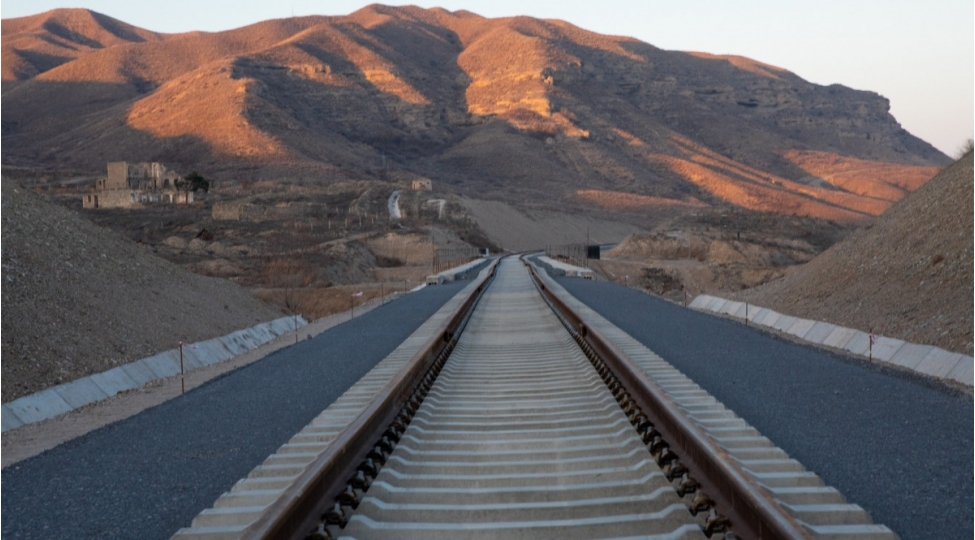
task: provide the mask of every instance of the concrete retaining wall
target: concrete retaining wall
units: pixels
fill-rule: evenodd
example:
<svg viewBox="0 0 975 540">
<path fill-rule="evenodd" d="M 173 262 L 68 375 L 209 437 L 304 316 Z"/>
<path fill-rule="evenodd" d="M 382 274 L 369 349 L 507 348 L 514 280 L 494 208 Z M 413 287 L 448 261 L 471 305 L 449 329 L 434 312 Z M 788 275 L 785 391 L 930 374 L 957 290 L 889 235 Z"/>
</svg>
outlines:
<svg viewBox="0 0 975 540">
<path fill-rule="evenodd" d="M 138 388 L 154 380 L 180 374 L 180 354 L 177 348 L 102 372 L 32 394 L 2 405 L 2 432 L 28 424 L 52 418 L 80 407 L 106 399 L 122 392 Z M 187 372 L 226 360 L 255 348 L 279 336 L 295 330 L 295 318 L 284 317 L 220 337 L 192 344 L 183 344 L 183 370 Z M 300 315 L 297 320 L 298 327 L 308 324 Z"/>
<path fill-rule="evenodd" d="M 770 309 L 749 305 L 747 323 L 771 328 L 814 344 L 837 348 L 862 357 L 872 357 L 873 361 L 920 373 L 930 377 L 959 383 L 971 388 L 975 382 L 975 358 L 959 353 L 955 353 L 932 346 L 910 343 L 894 338 L 875 335 L 871 351 L 870 334 L 853 329 L 838 326 L 825 322 L 808 320 L 777 313 Z M 743 304 L 708 295 L 698 295 L 688 306 L 694 309 L 725 315 L 738 320 L 745 321 L 745 310 Z"/>
</svg>

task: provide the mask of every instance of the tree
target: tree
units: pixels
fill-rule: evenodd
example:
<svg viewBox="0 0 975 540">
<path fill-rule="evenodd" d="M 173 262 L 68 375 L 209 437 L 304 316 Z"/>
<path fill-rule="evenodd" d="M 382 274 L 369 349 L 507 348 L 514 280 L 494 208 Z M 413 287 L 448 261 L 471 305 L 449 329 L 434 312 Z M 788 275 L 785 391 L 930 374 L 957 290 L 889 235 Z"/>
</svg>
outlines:
<svg viewBox="0 0 975 540">
<path fill-rule="evenodd" d="M 971 152 L 975 149 L 975 140 L 969 138 L 962 146 L 959 151 L 957 157 L 960 158 L 965 156 Z"/>
<path fill-rule="evenodd" d="M 210 186 L 210 182 L 195 171 L 181 179 L 177 179 L 175 182 L 175 186 L 178 190 L 195 192 L 201 190 L 208 192 Z"/>
</svg>

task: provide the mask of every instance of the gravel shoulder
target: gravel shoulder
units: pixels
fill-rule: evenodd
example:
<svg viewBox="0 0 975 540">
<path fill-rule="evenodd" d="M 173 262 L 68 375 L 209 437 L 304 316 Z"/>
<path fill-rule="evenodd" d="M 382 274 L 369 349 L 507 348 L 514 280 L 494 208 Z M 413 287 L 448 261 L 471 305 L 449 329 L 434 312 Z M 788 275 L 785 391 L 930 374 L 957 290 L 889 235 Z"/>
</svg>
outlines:
<svg viewBox="0 0 975 540">
<path fill-rule="evenodd" d="M 350 311 L 318 319 L 298 329 L 297 336 L 293 333 L 283 335 L 257 348 L 223 362 L 188 372 L 183 380 L 177 376 L 157 380 L 141 388 L 116 395 L 108 399 L 43 422 L 30 424 L 2 434 L 2 467 L 4 468 L 51 449 L 63 443 L 115 422 L 128 418 L 148 409 L 175 398 L 215 378 L 260 360 L 277 351 L 299 342 L 316 336 L 324 331 L 362 315 L 381 305 L 381 300 L 374 300 L 357 307 L 354 313 Z M 386 302 L 396 299 L 392 296 Z"/>
<path fill-rule="evenodd" d="M 134 538 L 167 539 L 303 427 L 405 339 L 467 283 L 462 281 L 420 290 L 343 323 L 198 386 L 181 395 L 122 420 L 106 425 L 3 469 L 2 537 L 13 539 L 50 538 L 53 530 L 63 537 L 111 539 Z"/>
<path fill-rule="evenodd" d="M 884 524 L 904 538 L 970 538 L 975 530 L 971 510 L 973 503 L 973 412 L 971 396 L 924 379 L 849 357 L 798 344 L 736 322 L 700 313 L 616 284 L 561 277 L 558 281 L 571 293 L 669 362 L 798 460 Z"/>
</svg>

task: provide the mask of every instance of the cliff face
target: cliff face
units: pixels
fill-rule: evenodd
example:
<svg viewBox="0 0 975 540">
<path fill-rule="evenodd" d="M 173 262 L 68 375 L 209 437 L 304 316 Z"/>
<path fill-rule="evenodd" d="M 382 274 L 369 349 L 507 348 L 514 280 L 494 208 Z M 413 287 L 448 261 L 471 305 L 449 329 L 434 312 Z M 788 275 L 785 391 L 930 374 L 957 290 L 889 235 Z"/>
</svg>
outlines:
<svg viewBox="0 0 975 540">
<path fill-rule="evenodd" d="M 29 18 L 3 21 L 3 156 L 4 163 L 84 167 L 96 172 L 110 160 L 158 160 L 234 179 L 257 165 L 276 175 L 383 177 L 397 168 L 426 176 L 460 193 L 513 200 L 582 201 L 579 192 L 590 190 L 854 221 L 879 212 L 926 181 L 948 158 L 902 129 L 888 111 L 888 101 L 875 93 L 814 85 L 785 70 L 743 58 L 661 50 L 633 39 L 595 34 L 563 22 L 527 18 L 487 19 L 468 12 L 371 6 L 345 17 L 306 17 L 269 21 L 223 33 L 154 34 L 85 10 L 57 11 Z M 55 19 L 79 41 L 92 44 L 50 62 L 23 62 L 52 52 L 35 43 L 49 43 Z"/>
</svg>

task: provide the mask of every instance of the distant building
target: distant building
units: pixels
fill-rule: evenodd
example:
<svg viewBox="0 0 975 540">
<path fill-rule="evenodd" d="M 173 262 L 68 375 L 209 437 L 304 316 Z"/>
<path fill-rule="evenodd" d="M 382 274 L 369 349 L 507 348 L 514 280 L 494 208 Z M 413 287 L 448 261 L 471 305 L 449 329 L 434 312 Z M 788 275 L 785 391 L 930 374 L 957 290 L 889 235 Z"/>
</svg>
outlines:
<svg viewBox="0 0 975 540">
<path fill-rule="evenodd" d="M 140 207 L 146 204 L 187 204 L 194 201 L 193 192 L 177 190 L 175 183 L 179 178 L 178 174 L 165 168 L 162 164 L 157 162 L 145 163 L 110 162 L 107 166 L 108 176 L 97 180 L 93 189 L 83 196 L 83 208 L 131 208 Z"/>
<path fill-rule="evenodd" d="M 432 181 L 429 179 L 416 179 L 412 181 L 411 189 L 415 191 L 432 191 Z"/>
</svg>

